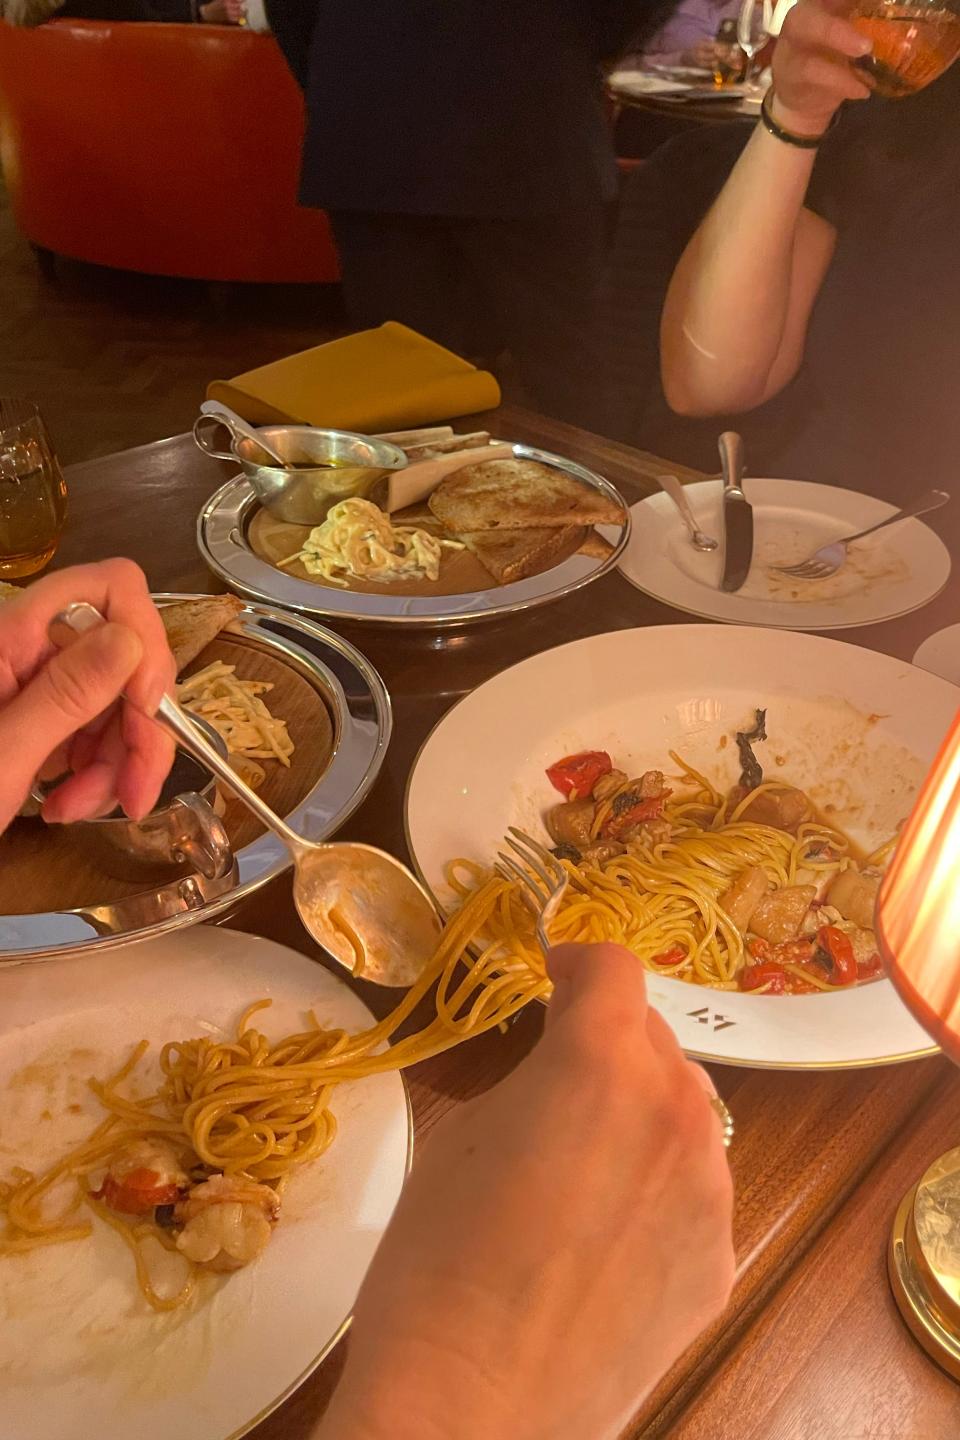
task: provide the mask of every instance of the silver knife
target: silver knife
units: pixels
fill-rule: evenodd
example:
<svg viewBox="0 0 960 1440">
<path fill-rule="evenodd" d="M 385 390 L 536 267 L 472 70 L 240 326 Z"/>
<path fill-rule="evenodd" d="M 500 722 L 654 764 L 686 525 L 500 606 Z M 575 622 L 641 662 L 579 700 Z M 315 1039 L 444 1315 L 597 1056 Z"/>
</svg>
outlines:
<svg viewBox="0 0 960 1440">
<path fill-rule="evenodd" d="M 752 561 L 754 533 L 752 508 L 744 495 L 742 484 L 744 466 L 742 438 L 735 432 L 724 432 L 719 438 L 719 449 L 723 475 L 723 504 L 724 558 L 721 588 L 726 592 L 736 592 L 742 587 L 748 575 Z"/>
</svg>

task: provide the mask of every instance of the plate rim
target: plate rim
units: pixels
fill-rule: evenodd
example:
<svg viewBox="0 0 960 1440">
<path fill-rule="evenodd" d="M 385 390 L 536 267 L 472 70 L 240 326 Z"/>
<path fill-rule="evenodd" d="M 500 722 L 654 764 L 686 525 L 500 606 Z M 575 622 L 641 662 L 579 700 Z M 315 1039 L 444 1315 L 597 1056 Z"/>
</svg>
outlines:
<svg viewBox="0 0 960 1440">
<path fill-rule="evenodd" d="M 135 930 L 42 944 L 38 940 L 11 950 L 5 941 L 0 941 L 0 969 L 23 964 L 40 964 L 144 942 L 213 919 L 237 905 L 283 873 L 292 863 L 285 851 L 266 864 L 262 871 L 196 906 L 175 913 Z M 286 625 L 327 646 L 349 662 L 365 684 L 376 713 L 376 733 L 362 779 L 320 839 L 338 832 L 371 793 L 384 763 L 393 733 L 393 708 L 388 689 L 376 668 L 353 644 L 310 617 L 267 603 L 244 599 L 244 612 L 252 612 L 253 618 Z M 76 915 L 72 910 L 47 911 L 25 915 L 0 915 L 0 930 L 4 923 L 30 931 L 52 916 Z M 203 592 L 181 592 L 151 591 L 154 601 L 172 602 L 212 598 Z M 261 835 L 238 852 L 238 857 L 269 838 Z M 261 637 L 269 646 L 270 636 Z"/>
<path fill-rule="evenodd" d="M 953 568 L 953 557 L 942 537 L 920 517 L 904 517 L 915 519 L 939 547 L 947 562 L 945 575 L 938 587 L 925 598 L 895 611 L 871 618 L 810 622 L 808 615 L 804 623 L 746 616 L 722 615 L 664 595 L 651 589 L 625 571 L 623 561 L 626 555 L 626 546 L 616 567 L 620 576 L 635 588 L 655 601 L 681 613 L 727 625 L 810 633 L 831 632 L 843 629 L 863 629 L 873 625 L 885 624 L 914 613 L 930 604 L 941 595 L 949 583 Z M 840 494 L 866 500 L 883 507 L 888 515 L 877 515 L 879 521 L 897 512 L 897 506 L 879 497 L 845 487 L 828 485 L 822 482 L 770 476 L 747 477 L 750 484 L 769 483 L 810 487 L 829 494 Z M 633 503 L 631 512 L 663 496 L 668 505 L 670 499 L 661 491 L 656 491 Z M 685 489 L 716 483 L 716 477 L 706 477 L 685 485 Z M 770 601 L 753 601 L 756 605 L 777 603 Z"/>
<path fill-rule="evenodd" d="M 557 468 L 596 489 L 622 507 L 624 519 L 610 555 L 594 561 L 592 568 L 548 590 L 526 593 L 527 589 L 562 567 L 556 565 L 528 579 L 452 596 L 420 597 L 377 595 L 324 586 L 281 573 L 237 538 L 236 524 L 223 541 L 213 541 L 208 533 L 221 508 L 229 501 L 235 504 L 237 516 L 242 517 L 255 501 L 252 485 L 239 473 L 217 488 L 200 509 L 196 524 L 197 547 L 209 568 L 232 589 L 266 604 L 279 606 L 299 614 L 364 626 L 393 626 L 411 628 L 443 628 L 475 624 L 534 609 L 574 593 L 616 568 L 632 534 L 631 504 L 607 478 L 577 462 L 542 448 L 510 441 L 516 458 L 534 460 Z M 364 613 L 331 602 L 357 595 L 396 606 L 399 601 L 414 599 L 449 604 L 441 610 L 412 613 Z M 289 583 L 292 593 L 279 599 L 276 592 L 238 577 L 228 566 L 229 559 L 239 553 L 252 556 L 265 577 L 278 575 Z M 467 610 L 455 603 L 478 595 L 507 596 L 487 608 Z M 616 530 L 616 526 L 603 526 L 604 531 Z M 330 596 L 330 603 L 323 604 L 323 596 Z M 522 595 L 508 593 L 522 588 Z"/>
<path fill-rule="evenodd" d="M 496 672 L 458 700 L 436 720 L 416 752 L 407 775 L 403 799 L 403 834 L 413 871 L 443 912 L 443 906 L 421 865 L 410 827 L 410 798 L 413 781 L 427 747 L 448 718 L 487 684 L 549 653 L 588 643 L 599 636 L 659 632 L 669 635 L 679 628 L 674 623 L 651 626 L 633 626 L 581 636 L 525 657 Z M 765 1059 L 720 1057 L 697 1049 L 682 1047 L 685 1055 L 702 1063 L 729 1066 L 733 1068 L 792 1072 L 873 1069 L 885 1065 L 904 1064 L 942 1054 L 941 1047 L 931 1040 L 930 1045 L 917 1050 L 879 1057 L 840 1061 L 785 1062 Z M 929 671 L 881 651 L 866 650 L 883 661 L 919 670 L 923 676 L 960 691 L 960 687 Z M 859 650 L 867 649 L 848 640 L 834 639 L 828 635 L 798 631 L 816 644 Z M 683 624 L 685 631 L 695 630 L 704 634 L 716 632 L 715 624 Z M 747 625 L 738 627 L 763 634 L 776 633 L 776 627 Z M 548 1005 L 548 999 L 541 998 L 539 1004 Z"/>
<path fill-rule="evenodd" d="M 355 1314 L 352 1309 L 319 1353 L 285 1389 L 282 1393 L 251 1419 L 225 1436 L 221 1440 L 241 1440 L 292 1397 L 336 1348 L 349 1331 Z M 415 1121 L 409 1087 L 405 1072 L 402 1068 L 396 1072 L 400 1078 L 407 1119 L 407 1142 L 401 1196 L 411 1174 L 414 1158 L 415 1136 Z"/>
<path fill-rule="evenodd" d="M 922 652 L 934 641 L 940 640 L 950 632 L 955 632 L 956 636 L 960 639 L 960 620 L 940 627 L 922 640 L 914 652 L 911 662 L 915 667 L 923 670 L 927 673 L 934 675 L 950 684 L 960 683 L 952 680 L 939 670 L 930 668 L 928 662 L 924 662 L 919 658 Z"/>
</svg>

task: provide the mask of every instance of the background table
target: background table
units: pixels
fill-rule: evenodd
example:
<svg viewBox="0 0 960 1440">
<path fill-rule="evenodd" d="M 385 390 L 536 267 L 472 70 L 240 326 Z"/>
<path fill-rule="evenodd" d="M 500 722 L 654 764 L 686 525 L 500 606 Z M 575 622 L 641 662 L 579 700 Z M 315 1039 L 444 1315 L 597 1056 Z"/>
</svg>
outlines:
<svg viewBox="0 0 960 1440">
<path fill-rule="evenodd" d="M 644 93 L 628 84 L 619 86 L 612 76 L 607 85 L 607 91 L 616 107 L 645 111 L 671 120 L 710 123 L 756 121 L 760 112 L 757 104 L 741 98 L 707 99 L 699 101 L 693 99 L 671 98 L 667 94 Z"/>
<path fill-rule="evenodd" d="M 954 1440 L 960 1426 L 960 1391 L 915 1344 L 900 1321 L 886 1283 L 885 1250 L 894 1209 L 907 1188 L 943 1149 L 960 1142 L 960 1075 L 939 1057 L 902 1066 L 847 1072 L 762 1072 L 713 1066 L 713 1076 L 737 1123 L 731 1159 L 736 1185 L 737 1286 L 726 1314 L 681 1360 L 640 1409 L 625 1434 L 645 1440 L 922 1440 Z M 430 728 L 456 700 L 511 663 L 571 639 L 612 629 L 682 622 L 686 617 L 649 599 L 615 573 L 552 606 L 448 634 L 339 627 L 378 667 L 393 697 L 396 725 L 387 760 L 372 794 L 342 833 L 405 856 L 402 817 L 405 784 L 414 756 Z M 186 435 L 69 468 L 70 512 L 57 566 L 124 553 L 143 565 L 155 590 L 218 590 L 195 551 L 195 520 L 202 503 L 232 470 L 201 455 Z M 489 1034 L 407 1072 L 419 1142 L 449 1108 L 495 1083 L 527 1052 L 541 1031 L 542 1011 L 534 1005 L 505 1034 Z M 642 452 L 508 406 L 491 415 L 464 418 L 457 428 L 481 428 L 559 452 L 605 474 L 631 501 L 651 491 L 665 463 Z M 342 1368 L 348 1342 L 342 1343 L 297 1393 L 252 1432 L 256 1440 L 310 1440 Z M 239 908 L 227 923 L 312 953 L 292 906 L 286 875 Z M 913 616 L 837 637 L 909 658 L 922 638 L 956 618 L 955 589 Z M 382 1013 L 389 1003 L 382 991 L 360 984 L 365 1000 Z M 933 517 L 938 528 L 950 523 L 950 509 Z M 672 464 L 684 478 L 701 478 Z"/>
</svg>

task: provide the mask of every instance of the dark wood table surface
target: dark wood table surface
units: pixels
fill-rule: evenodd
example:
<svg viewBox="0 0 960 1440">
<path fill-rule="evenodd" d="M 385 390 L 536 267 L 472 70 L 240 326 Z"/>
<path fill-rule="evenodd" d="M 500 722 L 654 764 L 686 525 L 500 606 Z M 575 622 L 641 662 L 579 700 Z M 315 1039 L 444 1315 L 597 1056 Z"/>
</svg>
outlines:
<svg viewBox="0 0 960 1440">
<path fill-rule="evenodd" d="M 904 1192 L 940 1152 L 960 1142 L 960 1075 L 940 1057 L 904 1065 L 859 1071 L 792 1073 L 713 1067 L 714 1079 L 737 1121 L 731 1161 L 736 1183 L 737 1285 L 727 1313 L 679 1362 L 638 1412 L 625 1434 L 686 1440 L 946 1440 L 960 1435 L 960 1389 L 919 1349 L 902 1324 L 886 1284 L 885 1251 L 894 1210 Z M 405 855 L 401 805 L 411 761 L 428 730 L 457 699 L 511 663 L 567 640 L 612 629 L 683 622 L 685 617 L 646 597 L 615 573 L 551 607 L 446 635 L 339 627 L 379 667 L 393 698 L 397 725 L 377 787 L 343 833 Z M 194 521 L 202 503 L 231 470 L 201 455 L 186 435 L 69 468 L 70 511 L 57 566 L 124 553 L 143 565 L 154 589 L 215 591 L 222 588 L 197 557 Z M 449 1108 L 495 1083 L 528 1051 L 540 1032 L 542 1012 L 534 1005 L 503 1036 L 494 1032 L 407 1072 L 419 1142 Z M 631 500 L 648 493 L 665 461 L 527 412 L 507 407 L 493 415 L 465 418 L 456 428 L 480 427 L 565 454 L 605 474 Z M 252 1432 L 257 1440 L 308 1440 L 314 1433 L 343 1365 L 348 1339 L 281 1408 Z M 836 637 L 909 658 L 922 638 L 955 619 L 957 594 L 953 588 L 914 616 Z M 229 924 L 312 952 L 294 915 L 288 877 L 282 877 L 235 912 Z M 385 993 L 359 986 L 372 1007 L 383 1011 Z"/>
</svg>

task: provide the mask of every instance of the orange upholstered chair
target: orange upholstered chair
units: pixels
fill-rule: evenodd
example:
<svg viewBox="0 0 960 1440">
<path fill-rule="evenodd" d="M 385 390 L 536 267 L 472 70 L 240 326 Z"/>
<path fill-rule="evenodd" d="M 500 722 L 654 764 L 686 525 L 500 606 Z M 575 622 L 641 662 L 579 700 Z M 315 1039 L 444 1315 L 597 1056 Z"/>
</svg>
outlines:
<svg viewBox="0 0 960 1440">
<path fill-rule="evenodd" d="M 271 36 L 225 27 L 59 20 L 36 28 L 14 28 L 0 22 L 0 155 L 15 220 L 26 238 L 40 249 L 87 262 L 148 273 L 221 281 L 320 282 L 338 279 L 336 256 L 325 215 L 297 207 L 296 194 L 303 121 L 301 97 Z"/>
</svg>

